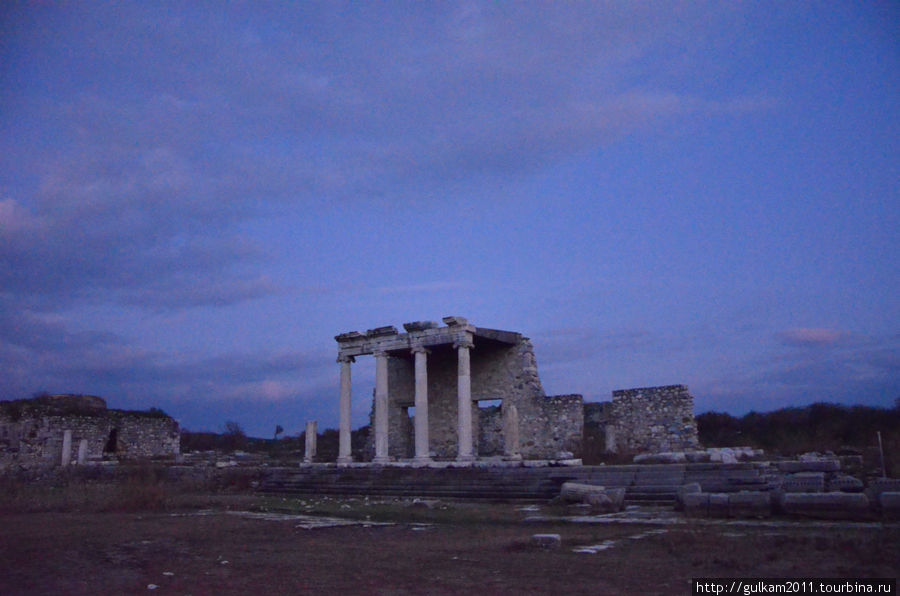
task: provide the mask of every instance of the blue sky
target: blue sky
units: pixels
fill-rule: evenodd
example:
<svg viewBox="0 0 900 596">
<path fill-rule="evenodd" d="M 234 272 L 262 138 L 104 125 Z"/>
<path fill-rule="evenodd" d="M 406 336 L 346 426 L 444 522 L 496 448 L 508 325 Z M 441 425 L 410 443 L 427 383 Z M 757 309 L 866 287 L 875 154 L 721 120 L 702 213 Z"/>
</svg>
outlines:
<svg viewBox="0 0 900 596">
<path fill-rule="evenodd" d="M 40 391 L 98 394 L 120 409 L 162 407 L 192 430 L 216 430 L 235 419 L 252 435 L 269 436 L 277 423 L 298 434 L 308 418 L 336 427 L 339 371 L 334 334 L 460 314 L 476 325 L 522 332 L 532 338 L 547 393 L 581 393 L 590 401 L 607 400 L 615 388 L 688 383 L 698 409 L 741 413 L 821 401 L 891 406 L 900 395 L 900 7 L 893 2 L 239 3 L 45 3 L 5 3 L 0 14 L 0 399 L 22 398 Z M 354 423 L 367 421 L 375 365 L 363 357 L 354 366 Z"/>
</svg>

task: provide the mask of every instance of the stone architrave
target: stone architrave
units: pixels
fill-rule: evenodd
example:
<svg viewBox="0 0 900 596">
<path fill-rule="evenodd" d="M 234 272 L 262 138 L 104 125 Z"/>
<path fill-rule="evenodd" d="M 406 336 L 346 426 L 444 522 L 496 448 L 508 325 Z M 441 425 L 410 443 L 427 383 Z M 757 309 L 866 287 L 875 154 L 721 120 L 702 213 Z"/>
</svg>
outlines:
<svg viewBox="0 0 900 596">
<path fill-rule="evenodd" d="M 306 423 L 305 438 L 305 449 L 304 462 L 308 463 L 312 463 L 315 459 L 317 448 L 317 421 L 309 421 Z"/>
<path fill-rule="evenodd" d="M 341 355 L 337 360 L 341 364 L 339 418 L 339 450 L 337 463 L 348 463 L 352 462 L 351 445 L 351 363 L 355 361 L 354 356 L 349 356 Z"/>
<path fill-rule="evenodd" d="M 72 430 L 64 430 L 63 436 L 61 458 L 61 466 L 67 466 L 71 463 L 72 447 Z"/>
<path fill-rule="evenodd" d="M 79 443 L 77 458 L 78 465 L 83 465 L 86 463 L 88 452 L 88 443 L 87 439 L 81 439 Z"/>
<path fill-rule="evenodd" d="M 467 339 L 458 341 L 454 344 L 458 352 L 458 386 L 457 390 L 458 402 L 458 426 L 457 430 L 458 440 L 458 461 L 474 461 L 473 442 L 471 386 L 470 350 L 473 346 L 473 342 Z"/>
<path fill-rule="evenodd" d="M 375 452 L 374 463 L 388 463 L 390 460 L 388 448 L 388 356 L 386 352 L 375 352 L 376 368 L 375 409 Z"/>
<path fill-rule="evenodd" d="M 412 348 L 415 360 L 415 419 L 414 423 L 415 443 L 415 462 L 426 463 L 431 461 L 429 450 L 429 425 L 427 379 L 427 358 L 428 350 L 421 346 Z"/>
<path fill-rule="evenodd" d="M 504 416 L 503 417 L 504 455 L 506 459 L 518 461 L 522 459 L 520 447 L 519 426 L 519 418 L 516 406 L 510 403 L 504 402 L 502 407 Z"/>
</svg>

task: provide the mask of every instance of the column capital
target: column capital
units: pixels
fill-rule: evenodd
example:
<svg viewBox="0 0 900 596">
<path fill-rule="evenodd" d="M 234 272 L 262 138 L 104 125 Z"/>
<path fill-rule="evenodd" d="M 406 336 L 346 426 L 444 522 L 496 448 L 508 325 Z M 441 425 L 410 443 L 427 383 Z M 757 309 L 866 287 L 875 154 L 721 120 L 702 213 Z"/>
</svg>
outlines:
<svg viewBox="0 0 900 596">
<path fill-rule="evenodd" d="M 414 353 L 419 353 L 430 354 L 431 350 L 428 349 L 421 345 L 416 345 L 411 347 L 410 352 L 416 354 Z"/>
<path fill-rule="evenodd" d="M 467 338 L 465 339 L 459 339 L 452 344 L 455 349 L 461 348 L 472 349 L 474 346 L 473 340 Z"/>
<path fill-rule="evenodd" d="M 351 363 L 355 362 L 355 357 L 351 355 L 349 355 L 339 354 L 336 361 L 339 363 Z"/>
<path fill-rule="evenodd" d="M 373 351 L 373 356 L 376 358 L 387 358 L 389 355 L 387 351 L 385 350 L 375 350 L 377 351 Z"/>
</svg>

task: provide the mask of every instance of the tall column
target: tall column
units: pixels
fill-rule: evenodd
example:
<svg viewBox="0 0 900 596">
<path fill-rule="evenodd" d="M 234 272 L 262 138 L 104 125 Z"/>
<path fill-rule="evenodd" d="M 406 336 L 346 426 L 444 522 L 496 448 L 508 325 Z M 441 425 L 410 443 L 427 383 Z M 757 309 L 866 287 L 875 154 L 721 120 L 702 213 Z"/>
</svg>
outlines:
<svg viewBox="0 0 900 596">
<path fill-rule="evenodd" d="M 376 366 L 375 411 L 375 452 L 374 463 L 386 463 L 390 461 L 388 447 L 388 353 L 383 352 L 375 352 Z"/>
<path fill-rule="evenodd" d="M 516 406 L 505 400 L 502 405 L 503 424 L 504 446 L 504 455 L 506 459 L 517 461 L 522 459 L 520 448 L 519 429 L 519 419 Z"/>
<path fill-rule="evenodd" d="M 415 462 L 426 463 L 431 461 L 429 450 L 429 425 L 427 379 L 427 357 L 428 351 L 422 346 L 417 346 L 412 349 L 415 361 Z"/>
<path fill-rule="evenodd" d="M 307 421 L 305 432 L 305 450 L 304 463 L 312 463 L 316 455 L 317 443 L 317 421 Z"/>
<path fill-rule="evenodd" d="M 61 465 L 65 467 L 69 465 L 71 461 L 72 449 L 71 445 L 72 443 L 72 430 L 64 430 L 61 455 Z"/>
<path fill-rule="evenodd" d="M 87 439 L 81 439 L 79 443 L 78 451 L 77 456 L 77 461 L 78 465 L 83 465 L 86 463 L 88 454 L 88 443 Z"/>
<path fill-rule="evenodd" d="M 340 355 L 337 361 L 341 363 L 339 427 L 339 451 L 337 463 L 343 464 L 352 462 L 351 447 L 351 363 L 355 361 L 353 356 Z"/>
<path fill-rule="evenodd" d="M 470 350 L 474 345 L 469 339 L 454 344 L 458 351 L 458 452 L 457 461 L 474 461 L 473 446 L 471 384 L 470 361 Z"/>
</svg>

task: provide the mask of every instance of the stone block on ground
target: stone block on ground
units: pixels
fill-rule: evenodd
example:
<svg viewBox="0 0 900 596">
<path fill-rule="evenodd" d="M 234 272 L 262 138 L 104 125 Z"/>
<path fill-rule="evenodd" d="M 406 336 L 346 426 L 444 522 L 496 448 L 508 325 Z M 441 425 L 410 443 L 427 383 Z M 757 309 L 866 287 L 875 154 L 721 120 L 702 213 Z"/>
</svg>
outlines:
<svg viewBox="0 0 900 596">
<path fill-rule="evenodd" d="M 855 477 L 844 474 L 838 474 L 827 482 L 828 492 L 862 492 L 864 487 L 862 481 Z"/>
<path fill-rule="evenodd" d="M 777 462 L 776 466 L 778 470 L 786 473 L 805 472 L 834 472 L 840 470 L 840 462 L 836 459 L 823 459 L 825 460 L 807 461 L 787 461 Z"/>
<path fill-rule="evenodd" d="M 710 493 L 708 501 L 708 515 L 711 517 L 728 517 L 730 512 L 729 509 L 729 494 L 725 493 Z"/>
<path fill-rule="evenodd" d="M 709 493 L 701 493 L 687 493 L 683 495 L 683 506 L 685 514 L 692 517 L 705 517 L 708 515 L 709 501 Z"/>
<path fill-rule="evenodd" d="M 585 503 L 589 505 L 592 513 L 597 514 L 611 513 L 615 511 L 612 501 L 605 493 L 591 493 L 585 497 Z"/>
<path fill-rule="evenodd" d="M 785 493 L 819 493 L 824 492 L 825 484 L 825 476 L 824 472 L 798 472 L 785 477 L 780 489 Z"/>
<path fill-rule="evenodd" d="M 762 491 L 743 491 L 736 493 L 729 494 L 729 514 L 731 517 L 742 518 L 751 517 L 758 518 L 771 516 L 772 510 L 771 493 Z"/>
<path fill-rule="evenodd" d="M 586 484 L 575 482 L 566 482 L 561 485 L 560 496 L 563 501 L 570 502 L 584 502 L 587 496 L 593 494 L 604 494 L 605 490 L 604 486 Z"/>
<path fill-rule="evenodd" d="M 699 483 L 694 482 L 681 485 L 676 494 L 676 509 L 680 510 L 684 509 L 684 495 L 690 494 L 701 493 L 702 489 Z"/>
<path fill-rule="evenodd" d="M 863 493 L 852 493 L 835 492 L 831 493 L 784 493 L 781 502 L 782 509 L 786 514 L 829 519 L 855 519 L 867 517 L 870 511 L 868 498 Z"/>
<path fill-rule="evenodd" d="M 729 448 L 714 448 L 709 450 L 710 452 L 710 461 L 728 464 L 734 464 L 738 461 L 734 451 Z"/>
<path fill-rule="evenodd" d="M 622 511 L 624 508 L 624 504 L 626 492 L 626 488 L 607 488 L 605 493 L 611 501 L 613 507 L 613 511 Z"/>
</svg>

